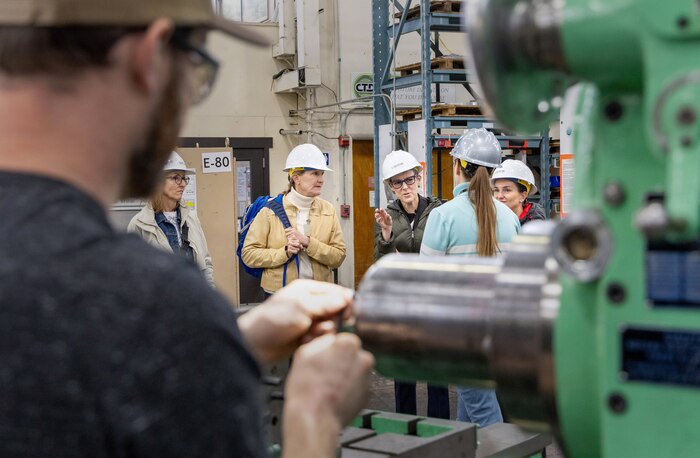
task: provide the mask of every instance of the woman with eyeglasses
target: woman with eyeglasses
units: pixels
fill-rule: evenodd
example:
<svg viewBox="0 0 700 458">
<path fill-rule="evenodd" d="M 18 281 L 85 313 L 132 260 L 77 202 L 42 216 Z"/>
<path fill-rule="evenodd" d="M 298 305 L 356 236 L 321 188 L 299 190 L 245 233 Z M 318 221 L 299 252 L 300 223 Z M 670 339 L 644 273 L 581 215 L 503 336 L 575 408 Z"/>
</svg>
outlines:
<svg viewBox="0 0 700 458">
<path fill-rule="evenodd" d="M 421 255 L 489 257 L 499 256 L 508 249 L 508 245 L 520 230 L 520 224 L 516 215 L 504 204 L 494 199 L 490 179 L 491 172 L 501 164 L 501 147 L 493 133 L 481 128 L 468 130 L 458 141 L 452 150 L 454 179 L 456 184 L 453 199 L 432 212 L 427 223 L 425 233 L 420 251 Z M 482 427 L 504 421 L 494 390 L 465 387 L 458 387 L 457 420 L 476 423 Z"/>
<path fill-rule="evenodd" d="M 183 158 L 173 151 L 163 170 L 163 183 L 142 210 L 133 217 L 128 226 L 127 230 L 138 234 L 148 242 L 155 246 L 183 257 L 197 266 L 202 272 L 209 284 L 214 288 L 213 265 L 201 224 L 195 213 L 181 204 L 183 193 L 190 180 L 189 175 L 194 173 L 187 168 Z"/>
<path fill-rule="evenodd" d="M 422 168 L 414 156 L 405 151 L 397 150 L 387 155 L 382 165 L 382 178 L 390 187 L 396 199 L 388 205 L 386 209 L 378 209 L 375 213 L 375 259 L 379 260 L 383 255 L 397 252 L 402 253 L 419 253 L 425 228 L 430 212 L 440 205 L 441 201 L 435 197 L 424 197 L 419 194 Z M 428 396 L 427 417 L 449 419 L 449 393 L 446 387 L 428 385 L 427 390 Z M 395 408 L 398 413 L 416 415 L 416 383 L 408 381 L 395 381 Z"/>
</svg>

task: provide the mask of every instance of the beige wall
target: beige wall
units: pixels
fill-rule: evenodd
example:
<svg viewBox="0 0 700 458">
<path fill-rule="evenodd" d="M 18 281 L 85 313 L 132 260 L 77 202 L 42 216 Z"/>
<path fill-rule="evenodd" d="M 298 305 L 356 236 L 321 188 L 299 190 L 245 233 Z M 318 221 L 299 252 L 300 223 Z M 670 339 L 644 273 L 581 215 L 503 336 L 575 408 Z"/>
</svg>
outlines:
<svg viewBox="0 0 700 458">
<path fill-rule="evenodd" d="M 191 110 L 182 135 L 188 137 L 214 137 L 218 136 L 243 137 L 273 137 L 273 147 L 270 153 L 270 171 L 282 170 L 284 162 L 284 157 L 294 142 L 277 134 L 280 129 L 299 128 L 289 124 L 288 111 L 297 107 L 296 95 L 274 95 L 270 89 L 272 76 L 280 69 L 271 55 L 271 48 L 261 48 L 245 45 L 213 32 L 209 37 L 208 50 L 222 63 L 214 92 L 205 102 Z M 271 42 L 277 35 L 277 26 L 272 24 L 249 26 L 259 32 L 269 37 Z M 281 174 L 271 173 L 271 192 L 277 191 L 284 184 Z"/>
<path fill-rule="evenodd" d="M 289 110 L 332 103 L 336 100 L 332 89 L 342 101 L 352 98 L 352 72 L 372 72 L 371 0 L 342 1 L 338 0 L 321 0 L 320 22 L 321 26 L 322 80 L 327 87 L 298 96 L 294 94 L 276 95 L 271 90 L 272 76 L 284 66 L 272 58 L 271 48 L 256 48 L 236 42 L 215 33 L 210 35 L 208 49 L 222 64 L 216 88 L 210 98 L 191 112 L 182 135 L 189 137 L 271 137 L 273 141 L 269 165 L 271 194 L 280 191 L 286 186 L 286 177 L 282 170 L 287 154 L 293 146 L 308 141 L 316 144 L 324 151 L 330 152 L 332 173 L 328 173 L 322 196 L 334 204 L 339 212 L 339 204 L 352 202 L 352 156 L 349 151 L 343 159 L 335 139 L 340 133 L 342 116 L 334 108 L 319 110 L 305 119 L 288 117 Z M 417 33 L 402 37 L 396 65 L 415 63 L 420 60 L 420 45 Z M 340 219 L 350 254 L 340 270 L 341 284 L 352 286 L 354 271 L 352 255 L 353 233 L 351 219 Z M 373 134 L 373 121 L 370 113 L 363 114 L 355 113 L 347 121 L 347 132 L 356 138 L 371 138 Z M 446 48 L 456 53 L 464 53 L 464 35 L 443 33 L 441 36 Z M 249 26 L 276 42 L 278 33 L 276 24 L 258 24 Z M 283 136 L 278 133 L 280 129 L 312 130 L 333 139 L 329 140 L 319 135 Z M 337 30 L 336 17 L 340 18 Z"/>
</svg>

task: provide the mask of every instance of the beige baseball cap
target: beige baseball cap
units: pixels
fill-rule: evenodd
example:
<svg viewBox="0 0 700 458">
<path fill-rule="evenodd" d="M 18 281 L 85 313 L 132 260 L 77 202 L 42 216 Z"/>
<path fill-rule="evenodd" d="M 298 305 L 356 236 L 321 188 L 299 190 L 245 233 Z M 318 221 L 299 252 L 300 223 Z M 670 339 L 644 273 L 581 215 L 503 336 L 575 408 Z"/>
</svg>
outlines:
<svg viewBox="0 0 700 458">
<path fill-rule="evenodd" d="M 139 26 L 148 24 L 157 18 L 164 17 L 172 19 L 176 25 L 202 27 L 223 32 L 229 35 L 257 45 L 269 45 L 269 41 L 263 36 L 243 26 L 238 22 L 229 20 L 215 14 L 211 0 L 0 0 L 0 25 L 43 26 Z"/>
</svg>

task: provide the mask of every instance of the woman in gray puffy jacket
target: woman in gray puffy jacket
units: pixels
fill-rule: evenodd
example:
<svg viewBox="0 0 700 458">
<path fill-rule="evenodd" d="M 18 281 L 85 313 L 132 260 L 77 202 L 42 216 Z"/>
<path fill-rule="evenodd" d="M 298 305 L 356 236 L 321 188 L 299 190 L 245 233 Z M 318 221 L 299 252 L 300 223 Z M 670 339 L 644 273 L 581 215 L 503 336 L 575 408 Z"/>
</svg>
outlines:
<svg viewBox="0 0 700 458">
<path fill-rule="evenodd" d="M 423 197 L 418 192 L 422 168 L 414 156 L 407 152 L 399 150 L 391 152 L 385 159 L 382 166 L 382 177 L 390 187 L 396 199 L 384 209 L 378 209 L 375 213 L 375 260 L 389 253 L 419 253 L 426 223 L 430 212 L 441 204 L 440 200 L 434 197 Z M 428 400 L 427 417 L 449 419 L 449 393 L 446 387 L 428 385 Z M 416 415 L 416 383 L 408 381 L 395 381 L 395 394 L 396 412 Z"/>
</svg>

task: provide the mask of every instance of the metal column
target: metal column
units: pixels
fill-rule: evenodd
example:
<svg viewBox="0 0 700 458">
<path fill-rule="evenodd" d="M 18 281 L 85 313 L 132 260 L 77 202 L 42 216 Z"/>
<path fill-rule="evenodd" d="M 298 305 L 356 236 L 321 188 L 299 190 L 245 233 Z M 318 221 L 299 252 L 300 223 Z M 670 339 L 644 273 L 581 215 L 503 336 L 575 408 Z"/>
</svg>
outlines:
<svg viewBox="0 0 700 458">
<path fill-rule="evenodd" d="M 551 212 L 550 171 L 551 162 L 550 153 L 549 130 L 545 130 L 541 132 L 542 138 L 540 145 L 540 204 L 545 209 L 547 220 Z"/>
<path fill-rule="evenodd" d="M 432 81 L 431 56 L 431 23 L 430 0 L 421 0 L 421 59 L 422 91 L 422 105 L 423 119 L 426 125 L 425 130 L 426 176 L 426 191 L 429 196 L 433 196 L 433 168 L 432 163 L 433 141 L 432 102 Z"/>
<path fill-rule="evenodd" d="M 393 122 L 386 100 L 381 96 L 385 82 L 384 71 L 389 62 L 390 52 L 388 28 L 389 10 L 387 0 L 372 0 L 373 62 L 374 94 L 373 106 L 374 110 L 374 172 L 375 194 L 375 208 L 379 208 L 380 202 L 381 183 L 379 153 L 379 126 Z"/>
</svg>

